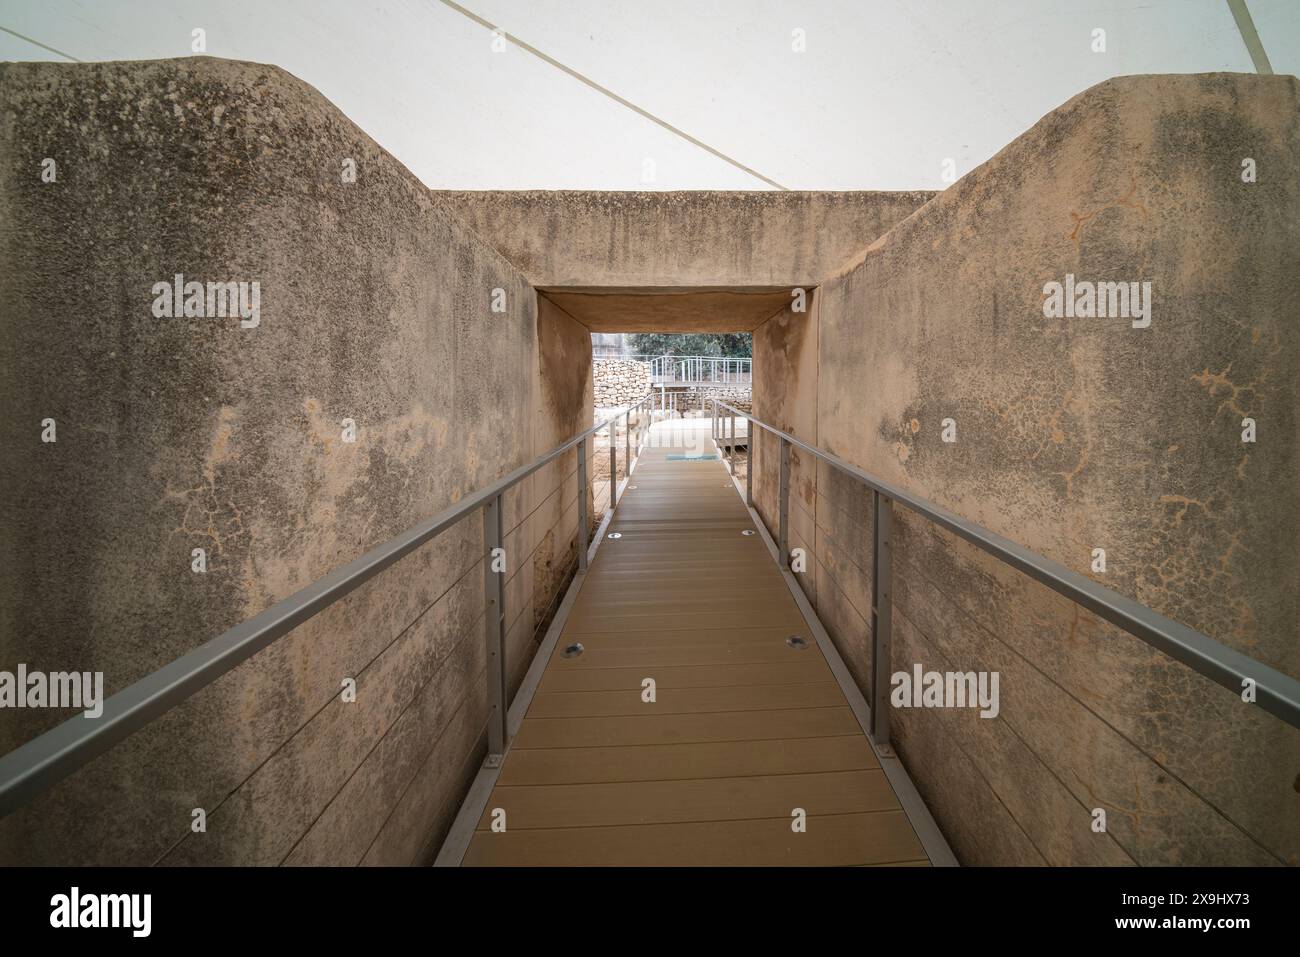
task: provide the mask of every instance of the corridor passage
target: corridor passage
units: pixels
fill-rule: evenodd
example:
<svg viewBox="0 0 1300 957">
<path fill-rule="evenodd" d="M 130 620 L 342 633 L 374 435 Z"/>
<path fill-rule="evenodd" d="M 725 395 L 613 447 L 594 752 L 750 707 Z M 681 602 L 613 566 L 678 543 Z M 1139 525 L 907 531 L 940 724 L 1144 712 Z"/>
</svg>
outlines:
<svg viewBox="0 0 1300 957">
<path fill-rule="evenodd" d="M 593 561 L 464 857 L 464 865 L 925 865 L 929 861 L 830 668 L 721 461 L 712 456 L 708 421 L 656 426 Z M 564 651 L 577 643 L 582 653 L 567 658 Z M 654 701 L 648 701 L 647 680 L 654 682 Z"/>
</svg>

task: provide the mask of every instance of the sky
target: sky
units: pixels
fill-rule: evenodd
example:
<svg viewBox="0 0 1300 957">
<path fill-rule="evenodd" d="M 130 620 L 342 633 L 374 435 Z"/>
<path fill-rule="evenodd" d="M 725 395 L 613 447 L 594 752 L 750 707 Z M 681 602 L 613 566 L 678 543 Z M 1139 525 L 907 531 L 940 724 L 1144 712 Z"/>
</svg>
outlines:
<svg viewBox="0 0 1300 957">
<path fill-rule="evenodd" d="M 276 64 L 311 84 L 430 187 L 441 189 L 939 189 L 987 159 L 1060 103 L 1107 77 L 1134 73 L 1255 72 L 1226 0 L 668 0 L 165 0 L 0 0 L 0 60 L 118 60 L 192 56 L 192 30 L 202 28 L 208 55 Z M 1274 73 L 1300 73 L 1300 0 L 1247 0 Z M 494 34 L 467 12 L 550 58 Z M 1104 30 L 1105 50 L 1097 50 L 1096 30 Z"/>
</svg>

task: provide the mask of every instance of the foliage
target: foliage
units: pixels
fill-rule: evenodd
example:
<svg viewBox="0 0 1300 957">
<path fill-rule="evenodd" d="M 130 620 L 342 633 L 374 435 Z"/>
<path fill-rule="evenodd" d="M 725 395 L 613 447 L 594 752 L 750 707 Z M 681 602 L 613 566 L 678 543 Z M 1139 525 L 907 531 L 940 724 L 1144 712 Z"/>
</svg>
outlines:
<svg viewBox="0 0 1300 957">
<path fill-rule="evenodd" d="M 661 333 L 635 333 L 627 335 L 628 347 L 632 353 L 640 355 L 659 355 L 663 354 L 709 356 L 732 358 L 749 358 L 752 353 L 752 333 L 703 334 Z"/>
</svg>

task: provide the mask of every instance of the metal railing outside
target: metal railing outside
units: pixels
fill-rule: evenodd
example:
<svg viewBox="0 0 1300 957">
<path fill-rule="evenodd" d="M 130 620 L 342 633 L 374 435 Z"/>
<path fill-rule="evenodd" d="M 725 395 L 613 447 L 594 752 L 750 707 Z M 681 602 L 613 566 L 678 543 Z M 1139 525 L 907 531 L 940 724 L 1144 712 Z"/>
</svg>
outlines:
<svg viewBox="0 0 1300 957">
<path fill-rule="evenodd" d="M 652 384 L 672 383 L 683 384 L 746 385 L 752 381 L 752 359 L 699 356 L 664 355 L 649 360 Z"/>
<path fill-rule="evenodd" d="M 795 446 L 841 471 L 872 491 L 874 524 L 870 723 L 872 740 L 880 747 L 889 747 L 889 707 L 883 706 L 890 694 L 890 651 L 892 627 L 892 541 L 893 507 L 896 502 L 967 541 L 1240 696 L 1248 686 L 1254 689 L 1256 705 L 1294 727 L 1300 728 L 1300 681 L 1229 647 L 918 496 L 882 480 L 747 413 L 714 398 L 712 409 L 712 432 L 715 442 L 728 444 L 727 466 L 734 472 L 735 421 L 738 416 L 749 423 L 746 445 L 746 505 L 753 507 L 753 427 L 758 427 L 779 439 L 777 559 L 784 570 L 790 567 L 789 526 L 790 449 Z"/>
<path fill-rule="evenodd" d="M 648 433 L 648 415 L 638 415 L 634 430 L 632 416 L 656 399 L 653 393 L 462 500 L 205 643 L 106 699 L 97 719 L 80 714 L 0 757 L 0 817 L 4 816 L 177 705 L 477 510 L 484 511 L 485 636 L 487 655 L 489 766 L 498 766 L 508 744 L 505 646 L 507 561 L 493 561 L 504 541 L 503 496 L 509 489 L 576 446 L 578 462 L 578 574 L 587 571 L 590 530 L 587 514 L 587 440 L 603 429 L 610 429 L 611 513 L 617 504 L 617 422 L 623 418 L 627 475 L 631 475 L 634 445 L 638 456 Z"/>
</svg>

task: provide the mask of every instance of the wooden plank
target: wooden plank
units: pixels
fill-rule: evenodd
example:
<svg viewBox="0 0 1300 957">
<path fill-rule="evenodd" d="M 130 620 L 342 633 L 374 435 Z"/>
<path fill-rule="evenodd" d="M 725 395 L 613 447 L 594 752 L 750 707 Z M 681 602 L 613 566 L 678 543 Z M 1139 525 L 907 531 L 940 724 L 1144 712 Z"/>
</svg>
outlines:
<svg viewBox="0 0 1300 957">
<path fill-rule="evenodd" d="M 620 562 L 632 559 L 659 560 L 663 563 L 698 563 L 711 556 L 725 555 L 740 560 L 761 560 L 767 551 L 758 536 L 742 536 L 739 528 L 722 531 L 711 531 L 708 536 L 680 535 L 656 535 L 633 528 L 620 529 L 620 540 L 609 539 L 601 545 L 611 551 L 605 560 L 615 566 Z"/>
<path fill-rule="evenodd" d="M 652 592 L 658 589 L 661 596 L 663 587 L 682 588 L 689 594 L 699 591 L 708 591 L 716 596 L 721 585 L 709 579 L 701 579 L 700 569 L 693 568 L 687 569 L 670 568 L 658 571 L 630 568 L 624 571 L 603 569 L 597 574 L 593 573 L 588 579 L 589 587 L 630 589 L 636 592 L 641 590 Z M 755 568 L 752 575 L 747 575 L 748 583 L 744 587 L 744 594 L 756 596 L 768 587 L 768 583 L 779 581 L 779 575 L 767 576 L 768 568 Z M 730 572 L 738 568 L 735 564 L 729 563 L 726 569 Z M 769 557 L 767 564 L 772 564 Z"/>
<path fill-rule="evenodd" d="M 911 861 L 925 856 L 902 811 L 881 811 L 840 815 L 810 816 L 806 833 L 793 833 L 789 816 L 773 819 L 550 829 L 507 829 L 505 833 L 476 832 L 465 857 L 466 866 L 846 866 Z"/>
<path fill-rule="evenodd" d="M 764 686 L 736 686 L 677 689 L 657 687 L 653 703 L 644 700 L 640 681 L 624 690 L 573 692 L 543 692 L 536 696 L 528 713 L 529 717 L 547 718 L 562 717 L 599 717 L 621 715 L 701 714 L 728 711 L 763 711 L 833 707 L 843 703 L 843 696 L 834 682 Z"/>
<path fill-rule="evenodd" d="M 601 631 L 579 634 L 585 648 L 652 648 L 678 646 L 707 646 L 722 645 L 745 646 L 764 645 L 772 647 L 778 646 L 786 648 L 791 662 L 801 661 L 805 656 L 786 644 L 786 639 L 793 634 L 799 634 L 813 642 L 812 632 L 805 626 L 798 629 L 783 626 L 722 629 L 686 629 L 667 631 L 659 629 L 617 632 Z"/>
<path fill-rule="evenodd" d="M 790 619 L 789 605 L 769 590 L 765 595 L 716 595 L 705 592 L 674 594 L 671 604 L 671 615 L 688 614 L 694 619 L 706 614 L 720 614 L 737 626 L 762 625 L 768 616 L 775 615 L 783 621 Z M 575 614 L 580 610 L 585 616 L 646 617 L 658 620 L 665 616 L 666 608 L 662 590 L 656 598 L 650 591 L 621 589 L 614 586 L 601 589 L 595 587 L 585 600 L 575 605 Z"/>
<path fill-rule="evenodd" d="M 635 614 L 620 614 L 613 610 L 606 612 L 575 607 L 572 616 L 572 628 L 565 631 L 577 634 L 596 631 L 643 630 L 652 625 L 666 630 L 707 629 L 739 625 L 778 625 L 790 628 L 792 633 L 806 625 L 793 602 L 787 609 L 770 608 L 748 609 L 729 613 L 721 612 L 678 612 L 669 608 Z"/>
<path fill-rule="evenodd" d="M 834 737 L 595 748 L 522 749 L 510 753 L 498 783 L 502 786 L 589 783 L 619 781 L 646 781 L 716 777 L 740 777 L 783 773 L 794 774 L 873 769 L 880 765 L 865 738 L 859 734 Z"/>
<path fill-rule="evenodd" d="M 760 602 L 773 605 L 779 604 L 782 597 L 753 576 L 747 584 L 719 583 L 710 579 L 702 581 L 697 571 L 692 570 L 667 576 L 638 575 L 630 578 L 617 578 L 609 576 L 595 576 L 584 585 L 582 596 L 584 603 L 622 601 L 636 603 L 647 602 L 657 599 L 662 607 L 665 598 L 664 587 L 670 585 L 672 599 L 677 605 L 687 601 L 693 604 L 746 603 Z M 726 569 L 731 572 L 735 567 L 729 564 Z"/>
<path fill-rule="evenodd" d="M 584 865 L 926 864 L 925 854 L 823 656 L 760 538 L 739 533 L 754 526 L 719 462 L 667 463 L 668 449 L 648 449 L 610 527 L 624 537 L 603 541 L 512 746 L 465 858 L 466 865 Z M 791 830 L 793 808 L 807 812 L 807 833 Z M 642 680 L 656 679 L 656 702 L 642 702 Z M 506 832 L 491 831 L 492 809 L 505 810 Z M 584 654 L 564 659 L 562 648 L 580 640 Z M 785 642 L 794 633 L 811 641 L 798 651 Z"/>
<path fill-rule="evenodd" d="M 654 675 L 659 689 L 690 688 L 719 688 L 731 686 L 760 686 L 811 683 L 834 680 L 829 667 L 821 656 L 806 656 L 789 662 L 711 666 L 669 666 L 655 669 Z M 639 687 L 642 679 L 647 676 L 644 669 L 630 668 L 605 668 L 601 669 L 547 669 L 538 688 L 543 692 L 608 691 Z"/>
<path fill-rule="evenodd" d="M 881 769 L 829 773 L 545 786 L 497 787 L 476 828 L 488 831 L 496 810 L 504 811 L 507 830 L 520 829 L 609 826 L 777 818 L 790 819 L 794 808 L 803 808 L 810 820 L 825 815 L 899 809 L 899 805 Z"/>
<path fill-rule="evenodd" d="M 623 556 L 618 560 L 611 560 L 593 571 L 589 580 L 598 584 L 615 581 L 630 584 L 640 581 L 666 580 L 671 581 L 685 579 L 701 586 L 713 588 L 720 595 L 724 589 L 742 587 L 748 582 L 779 581 L 780 577 L 769 556 L 703 556 L 682 557 L 661 553 L 650 556 Z M 717 576 L 721 566 L 721 571 L 743 573 L 739 580 L 725 580 Z"/>
<path fill-rule="evenodd" d="M 513 748 L 597 747 L 681 742 L 734 741 L 828 736 L 860 732 L 855 716 L 846 704 L 838 707 L 759 712 L 722 712 L 705 715 L 617 716 L 594 720 L 586 718 L 528 718 L 522 724 Z"/>
<path fill-rule="evenodd" d="M 562 658 L 564 647 L 573 642 L 588 644 L 586 635 L 567 633 L 558 645 L 548 667 L 571 669 L 608 668 L 741 664 L 746 663 L 778 663 L 790 661 L 792 655 L 821 657 L 819 650 L 813 646 L 796 652 L 785 645 L 750 643 L 731 644 L 681 645 L 622 647 L 609 643 L 599 646 L 595 644 L 576 658 Z"/>
</svg>

